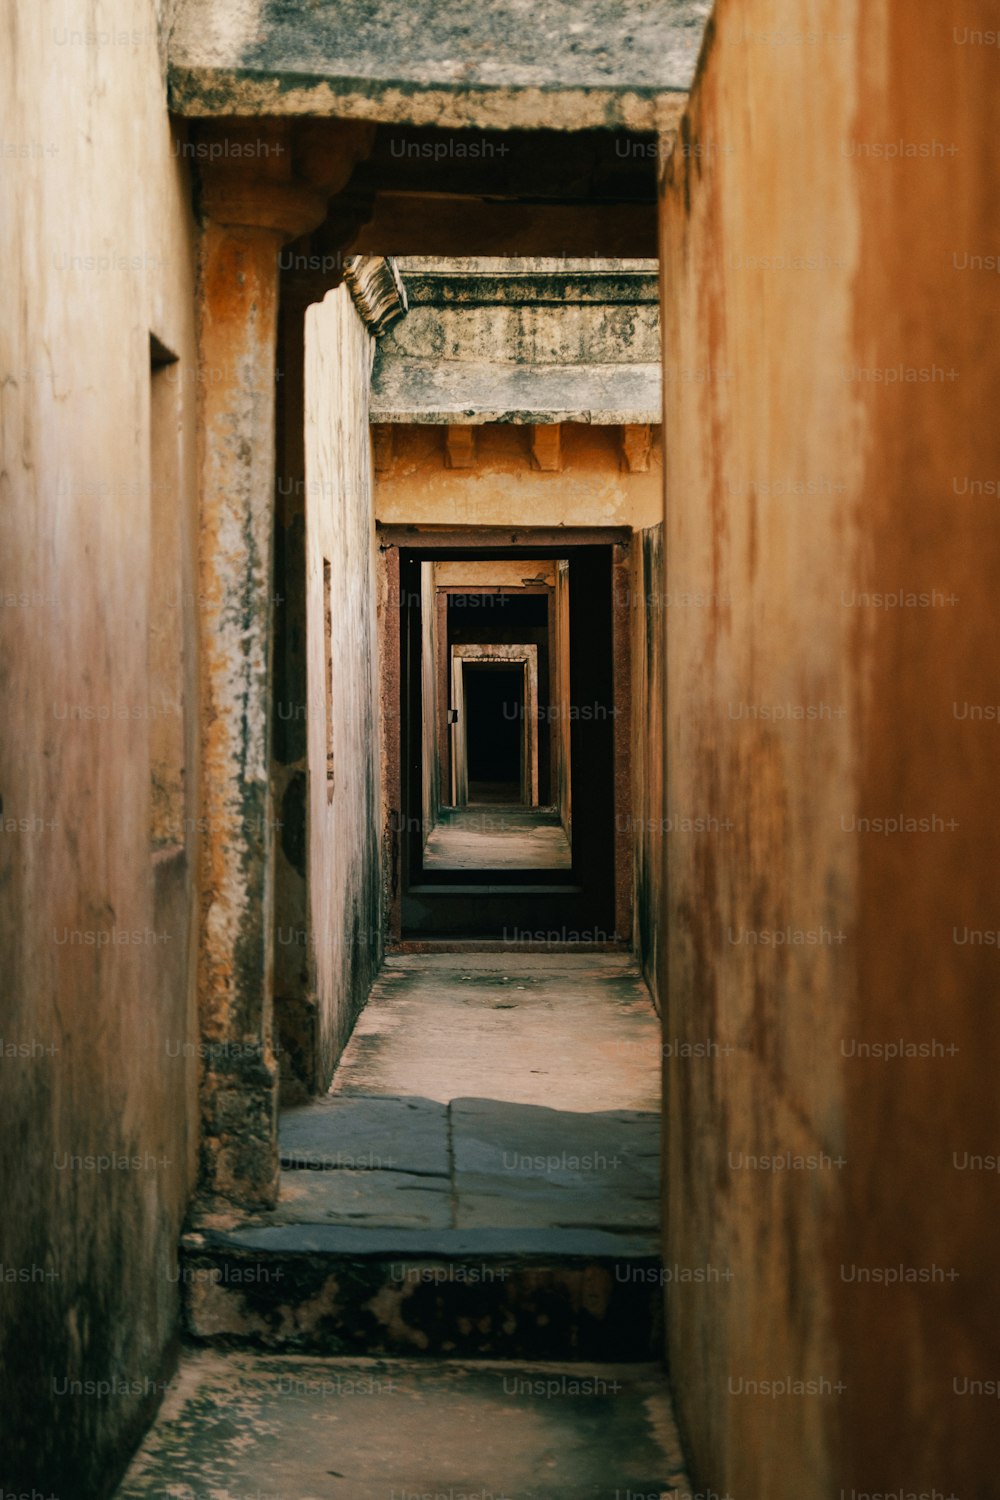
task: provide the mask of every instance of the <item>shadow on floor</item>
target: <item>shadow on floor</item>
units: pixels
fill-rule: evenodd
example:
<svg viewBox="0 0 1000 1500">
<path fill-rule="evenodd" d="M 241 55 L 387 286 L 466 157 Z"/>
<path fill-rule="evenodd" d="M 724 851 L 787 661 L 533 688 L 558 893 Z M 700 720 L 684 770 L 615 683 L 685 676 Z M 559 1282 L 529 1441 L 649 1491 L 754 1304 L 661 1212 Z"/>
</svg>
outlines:
<svg viewBox="0 0 1000 1500">
<path fill-rule="evenodd" d="M 421 1097 L 335 1095 L 285 1114 L 281 1122 L 282 1196 L 272 1222 L 442 1229 L 493 1228 L 593 1228 L 610 1232 L 657 1229 L 659 1209 L 659 1118 L 651 1112 L 611 1111 L 588 1114 L 492 1099 L 458 1098 L 446 1104 Z"/>
</svg>

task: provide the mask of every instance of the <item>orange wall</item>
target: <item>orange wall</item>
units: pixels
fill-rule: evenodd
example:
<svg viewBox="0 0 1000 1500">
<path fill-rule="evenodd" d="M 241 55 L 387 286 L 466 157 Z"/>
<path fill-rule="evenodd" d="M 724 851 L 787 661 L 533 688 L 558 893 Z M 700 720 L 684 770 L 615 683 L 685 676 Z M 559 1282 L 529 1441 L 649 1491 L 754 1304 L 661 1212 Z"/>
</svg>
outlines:
<svg viewBox="0 0 1000 1500">
<path fill-rule="evenodd" d="M 385 524 L 640 526 L 655 524 L 662 516 L 662 462 L 657 441 L 647 473 L 630 473 L 622 469 L 619 428 L 568 424 L 562 426 L 562 472 L 540 472 L 531 465 L 530 427 L 490 423 L 476 428 L 476 464 L 471 470 L 447 469 L 444 449 L 446 428 L 432 425 L 394 426 L 391 467 L 376 476 L 376 518 Z"/>
<path fill-rule="evenodd" d="M 667 818 L 711 813 L 728 824 L 709 838 L 668 841 L 666 1037 L 711 1043 L 710 1057 L 668 1057 L 667 1262 L 713 1269 L 706 1281 L 667 1288 L 674 1385 L 698 1480 L 739 1499 L 821 1500 L 854 1490 L 995 1494 L 995 1455 L 987 1397 L 961 1394 L 966 1377 L 995 1379 L 1000 1363 L 995 1257 L 996 1177 L 955 1163 L 997 1149 L 998 947 L 956 943 L 955 931 L 995 931 L 1000 839 L 995 719 L 957 719 L 953 704 L 998 704 L 996 579 L 1000 576 L 998 275 L 964 259 L 1000 251 L 995 141 L 1000 137 L 1000 53 L 969 38 L 970 28 L 996 29 L 995 6 L 946 0 L 926 11 L 887 0 L 828 0 L 804 10 L 790 0 L 719 0 L 684 132 L 665 173 L 662 218 L 667 474 L 666 592 L 700 591 L 708 604 L 670 612 L 667 654 Z M 746 1380 L 825 1380 L 817 1395 L 747 1395 Z M 941 1277 L 925 1284 L 858 1284 L 857 1273 L 899 1266 Z M 927 831 L 861 832 L 855 818 L 939 818 Z M 788 1153 L 820 1158 L 818 1169 L 749 1170 L 746 1158 Z M 864 1060 L 856 1046 L 902 1040 L 931 1055 Z M 759 940 L 788 930 L 813 936 L 797 944 Z M 864 595 L 917 595 L 891 608 Z"/>
<path fill-rule="evenodd" d="M 4 149 L 0 251 L 8 293 L 0 338 L 0 550 L 3 578 L 0 647 L 4 732 L 0 749 L 0 966 L 3 1110 L 0 1400 L 3 1492 L 102 1496 L 156 1408 L 170 1374 L 180 1310 L 178 1244 L 196 1171 L 200 1053 L 195 987 L 196 873 L 198 861 L 196 412 L 199 382 L 195 321 L 195 238 L 183 136 L 172 131 L 165 106 L 154 4 L 123 0 L 114 17 L 117 34 L 142 40 L 134 46 L 81 45 L 83 17 L 51 4 L 5 10 L 0 29 L 0 108 Z M 177 358 L 151 378 L 150 333 Z"/>
</svg>

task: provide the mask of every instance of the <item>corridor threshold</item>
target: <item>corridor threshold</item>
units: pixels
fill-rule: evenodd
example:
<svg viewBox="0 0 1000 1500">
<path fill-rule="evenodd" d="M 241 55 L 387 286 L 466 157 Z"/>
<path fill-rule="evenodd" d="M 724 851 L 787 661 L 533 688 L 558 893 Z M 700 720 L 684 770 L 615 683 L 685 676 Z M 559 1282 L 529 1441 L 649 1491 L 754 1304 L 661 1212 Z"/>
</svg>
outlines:
<svg viewBox="0 0 1000 1500">
<path fill-rule="evenodd" d="M 657 1239 L 660 1027 L 640 974 L 625 954 L 461 953 L 395 955 L 385 964 L 324 1099 L 286 1112 L 281 1124 L 282 1186 L 277 1210 L 239 1220 L 203 1220 L 185 1239 L 183 1267 L 190 1335 L 203 1347 L 188 1351 L 159 1418 L 119 1491 L 118 1500 L 268 1493 L 294 1500 L 389 1500 L 427 1495 L 502 1497 L 510 1500 L 590 1500 L 690 1492 L 660 1357 L 662 1276 Z"/>
<path fill-rule="evenodd" d="M 282 1213 L 321 1222 L 439 1231 L 586 1231 L 595 1236 L 631 1235 L 637 1245 L 657 1229 L 659 1184 L 659 1027 L 645 987 L 629 959 L 620 955 L 513 955 L 509 953 L 410 955 L 389 960 L 359 1020 L 325 1100 L 287 1113 L 281 1124 Z"/>
<path fill-rule="evenodd" d="M 328 1095 L 283 1115 L 280 1132 L 282 1175 L 279 1204 L 269 1213 L 204 1217 L 185 1238 L 191 1331 L 210 1337 L 220 1328 L 263 1347 L 329 1353 L 442 1353 L 484 1358 L 649 1358 L 659 1346 L 659 1025 L 642 978 L 627 955 L 509 953 L 403 954 L 388 959 L 341 1059 Z M 281 1278 L 243 1276 L 242 1262 L 282 1268 Z"/>
</svg>

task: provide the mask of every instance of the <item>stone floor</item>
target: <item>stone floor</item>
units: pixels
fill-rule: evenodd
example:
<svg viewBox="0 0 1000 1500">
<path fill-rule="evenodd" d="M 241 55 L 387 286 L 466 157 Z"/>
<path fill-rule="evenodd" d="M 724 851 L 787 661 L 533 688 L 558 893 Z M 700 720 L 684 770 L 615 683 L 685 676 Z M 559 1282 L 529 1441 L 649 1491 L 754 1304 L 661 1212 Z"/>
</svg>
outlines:
<svg viewBox="0 0 1000 1500">
<path fill-rule="evenodd" d="M 426 843 L 423 862 L 426 869 L 570 869 L 573 863 L 570 842 L 554 808 L 527 808 L 520 804 L 443 809 Z"/>
<path fill-rule="evenodd" d="M 118 1491 L 117 1500 L 321 1500 L 620 1500 L 646 1500 L 689 1492 L 664 1378 L 656 1366 L 327 1359 L 204 1351 L 187 1355 L 155 1425 Z"/>
<path fill-rule="evenodd" d="M 297 1111 L 282 1123 L 282 1202 L 270 1221 L 446 1228 L 502 1227 L 581 1227 L 655 1230 L 658 1221 L 659 1123 L 654 1113 L 611 1111 L 584 1114 L 481 1098 L 454 1099 L 447 1105 L 422 1098 L 339 1095 L 324 1104 Z"/>
<path fill-rule="evenodd" d="M 658 1112 L 660 1104 L 661 1029 L 635 961 L 627 954 L 546 954 L 465 952 L 397 955 L 388 959 L 342 1057 L 328 1097 L 359 1094 L 420 1096 L 444 1102 L 463 1097 L 479 1097 L 581 1112 L 620 1110 Z"/>
<path fill-rule="evenodd" d="M 340 1062 L 330 1094 L 318 1102 L 285 1112 L 281 1121 L 282 1195 L 273 1223 L 317 1223 L 435 1229 L 512 1228 L 591 1228 L 614 1232 L 656 1229 L 659 1209 L 659 1027 L 644 984 L 626 956 L 441 954 L 390 958 Z"/>
<path fill-rule="evenodd" d="M 655 1361 L 663 1347 L 658 1219 L 659 1026 L 640 975 L 626 955 L 463 953 L 392 956 L 384 968 L 325 1098 L 282 1116 L 282 1201 L 270 1214 L 206 1216 L 183 1237 L 181 1270 L 188 1335 L 208 1347 L 186 1353 L 159 1417 L 118 1493 L 118 1500 L 463 1500 L 648 1500 L 687 1492 L 664 1372 Z"/>
</svg>

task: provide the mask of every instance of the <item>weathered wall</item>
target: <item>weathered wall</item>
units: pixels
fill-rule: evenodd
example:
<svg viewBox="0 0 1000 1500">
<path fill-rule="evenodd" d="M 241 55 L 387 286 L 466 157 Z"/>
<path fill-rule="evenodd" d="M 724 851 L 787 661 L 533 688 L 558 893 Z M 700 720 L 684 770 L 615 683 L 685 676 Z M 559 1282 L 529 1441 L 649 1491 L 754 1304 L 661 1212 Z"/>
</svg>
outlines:
<svg viewBox="0 0 1000 1500">
<path fill-rule="evenodd" d="M 376 516 L 384 524 L 642 526 L 655 525 L 662 518 L 662 465 L 659 444 L 655 439 L 648 472 L 623 471 L 619 428 L 576 424 L 562 425 L 562 472 L 539 471 L 532 464 L 529 427 L 499 424 L 476 427 L 476 459 L 474 469 L 453 470 L 446 467 L 444 428 L 432 425 L 394 426 L 390 465 L 376 476 Z"/>
<path fill-rule="evenodd" d="M 280 1099 L 283 1104 L 301 1103 L 312 1094 L 315 1062 L 313 950 L 308 940 L 308 750 L 307 735 L 306 520 L 304 414 L 304 367 L 305 309 L 286 282 L 282 289 L 278 329 L 279 396 L 277 405 L 273 619 L 274 626 L 271 782 L 274 829 L 273 929 L 274 1034 L 280 1074 Z"/>
<path fill-rule="evenodd" d="M 452 364 L 496 360 L 502 356 L 505 361 L 543 366 L 600 364 L 611 354 L 620 364 L 655 362 L 659 347 L 659 311 L 655 299 L 655 263 L 651 264 L 649 302 L 602 305 L 555 297 L 548 304 L 513 305 L 471 301 L 452 306 L 422 305 L 417 293 L 408 316 L 393 325 L 381 357 L 430 357 Z M 404 280 L 408 286 L 415 280 L 403 262 Z"/>
<path fill-rule="evenodd" d="M 996 1378 L 1000 1341 L 992 1234 L 996 1178 L 955 1164 L 996 1150 L 997 947 L 954 938 L 994 930 L 1000 825 L 995 794 L 996 718 L 956 717 L 954 705 L 996 705 L 995 581 L 1000 571 L 995 254 L 1000 237 L 993 145 L 1000 130 L 997 54 L 974 30 L 996 26 L 987 4 L 944 0 L 930 15 L 884 0 L 827 0 L 805 16 L 793 0 L 719 0 L 686 130 L 667 170 L 663 212 L 667 494 L 666 591 L 701 591 L 703 607 L 671 611 L 667 648 L 667 817 L 712 815 L 726 822 L 713 838 L 670 839 L 666 1033 L 711 1054 L 668 1057 L 666 1262 L 703 1273 L 667 1288 L 676 1397 L 698 1480 L 736 1497 L 811 1500 L 856 1490 L 988 1496 L 996 1489 L 991 1420 L 964 1381 Z M 825 1381 L 814 1393 L 748 1395 L 747 1380 Z M 859 1284 L 858 1274 L 898 1267 L 929 1281 Z M 926 1053 L 862 1059 L 857 1045 L 901 1043 Z M 856 818 L 933 820 L 905 832 Z"/>
<path fill-rule="evenodd" d="M 0 52 L 3 157 L 0 253 L 10 291 L 3 320 L 0 533 L 3 560 L 2 693 L 10 733 L 0 751 L 2 931 L 4 968 L 2 1181 L 2 1466 L 5 1489 L 90 1499 L 103 1495 L 161 1395 L 178 1318 L 176 1248 L 195 1167 L 198 1052 L 191 946 L 197 835 L 195 739 L 194 418 L 196 395 L 192 229 L 182 140 L 171 133 L 162 91 L 156 6 L 131 0 L 115 7 L 4 6 Z M 151 375 L 150 334 L 176 358 Z"/>
<path fill-rule="evenodd" d="M 663 722 L 664 631 L 667 614 L 663 592 L 663 523 L 635 534 L 631 551 L 632 571 L 628 602 L 632 631 L 632 730 L 631 747 L 633 804 L 629 819 L 634 851 L 634 878 L 633 901 L 635 950 L 657 1007 L 661 1007 L 664 934 L 661 920 L 664 902 Z"/>
<path fill-rule="evenodd" d="M 371 362 L 371 341 L 345 288 L 339 288 L 308 312 L 306 328 L 306 514 L 309 703 L 315 706 L 308 720 L 309 792 L 309 896 L 316 988 L 317 1086 L 324 1088 L 382 959 L 382 908 L 379 684 L 375 578 L 375 540 L 367 395 Z M 329 627 L 324 623 L 324 563 L 329 564 Z M 327 713 L 332 733 L 332 782 L 327 775 Z M 332 666 L 332 695 L 327 681 Z"/>
</svg>

